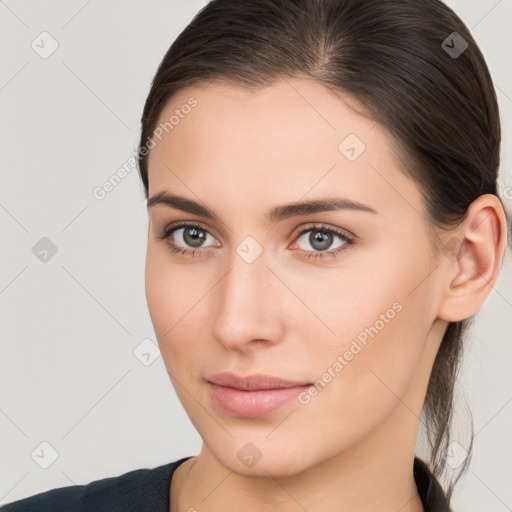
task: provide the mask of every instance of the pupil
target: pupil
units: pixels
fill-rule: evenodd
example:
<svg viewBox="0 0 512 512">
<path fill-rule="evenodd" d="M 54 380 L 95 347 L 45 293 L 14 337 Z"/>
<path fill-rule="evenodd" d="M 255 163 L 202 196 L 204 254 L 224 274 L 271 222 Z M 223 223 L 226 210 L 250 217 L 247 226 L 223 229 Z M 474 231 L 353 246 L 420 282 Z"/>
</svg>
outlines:
<svg viewBox="0 0 512 512">
<path fill-rule="evenodd" d="M 313 247 L 317 246 L 314 244 L 320 243 L 318 250 L 322 250 L 326 249 L 331 245 L 331 241 L 332 235 L 324 232 L 318 231 L 314 231 L 310 237 L 310 241 Z"/>
<path fill-rule="evenodd" d="M 184 237 L 187 244 L 196 247 L 200 247 L 205 238 L 204 233 L 200 231 L 195 228 L 187 228 L 184 233 Z"/>
</svg>

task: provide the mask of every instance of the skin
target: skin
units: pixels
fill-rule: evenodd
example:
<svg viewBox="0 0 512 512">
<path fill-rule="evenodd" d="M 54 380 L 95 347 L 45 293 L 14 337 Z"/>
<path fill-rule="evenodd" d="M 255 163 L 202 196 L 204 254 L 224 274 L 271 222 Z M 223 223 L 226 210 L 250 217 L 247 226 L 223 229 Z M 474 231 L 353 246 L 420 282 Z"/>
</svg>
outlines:
<svg viewBox="0 0 512 512">
<path fill-rule="evenodd" d="M 199 456 L 184 463 L 176 471 L 170 485 L 172 511 L 279 510 L 422 512 L 413 475 L 413 463 L 420 416 L 432 365 L 448 322 L 470 317 L 482 305 L 496 281 L 506 242 L 506 220 L 500 201 L 492 195 L 481 196 L 470 207 L 466 219 L 454 231 L 440 234 L 444 243 L 454 237 L 462 242 L 459 258 L 436 253 L 428 231 L 419 186 L 400 170 L 388 131 L 360 113 L 362 107 L 347 95 L 332 92 L 313 80 L 296 78 L 283 80 L 256 92 L 216 81 L 181 89 L 165 106 L 160 119 L 165 121 L 193 95 L 199 104 L 151 149 L 149 159 L 149 198 L 164 190 L 201 202 L 217 212 L 220 222 L 161 205 L 150 208 L 146 268 L 146 297 L 162 356 L 178 397 L 203 441 Z M 397 302 L 403 307 L 306 406 L 295 399 L 272 414 L 258 418 L 238 418 L 224 413 L 210 398 L 206 378 L 225 369 L 240 374 L 260 373 L 313 383 L 349 348 L 353 339 Z M 372 207 L 378 214 L 351 210 L 327 211 L 292 218 L 269 224 L 263 215 L 273 206 L 337 194 Z M 167 240 L 158 239 L 168 224 L 177 221 L 200 222 L 208 237 L 194 256 L 172 254 Z M 331 251 L 345 243 L 335 236 L 325 250 L 298 233 L 316 222 L 352 234 L 357 239 L 334 257 L 307 259 L 306 254 Z M 337 149 L 341 141 L 353 132 L 367 147 L 353 163 Z M 249 264 L 235 250 L 248 235 L 254 238 L 264 251 Z M 249 441 L 262 453 L 257 463 L 248 468 L 236 454 Z M 181 248 L 191 248 L 180 229 L 170 238 Z"/>
</svg>

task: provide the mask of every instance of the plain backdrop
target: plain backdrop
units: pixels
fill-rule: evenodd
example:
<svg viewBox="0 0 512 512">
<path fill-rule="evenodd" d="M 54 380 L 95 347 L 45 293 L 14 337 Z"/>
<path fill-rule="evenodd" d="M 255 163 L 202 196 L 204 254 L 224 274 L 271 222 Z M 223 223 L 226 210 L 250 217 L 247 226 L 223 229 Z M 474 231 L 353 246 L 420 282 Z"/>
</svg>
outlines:
<svg viewBox="0 0 512 512">
<path fill-rule="evenodd" d="M 92 192 L 128 161 L 138 142 L 140 117 L 151 79 L 167 48 L 205 2 L 190 0 L 88 0 L 72 1 L 0 0 L 2 58 L 0 73 L 1 160 L 0 219 L 2 230 L 2 270 L 0 280 L 1 333 L 0 474 L 0 505 L 51 488 L 89 482 L 144 467 L 153 467 L 199 452 L 201 439 L 179 403 L 159 354 L 145 299 L 144 264 L 148 222 L 142 186 L 134 167 L 103 200 L 95 198 Z M 475 430 L 473 462 L 455 497 L 453 510 L 471 512 L 512 511 L 512 440 L 512 386 L 510 330 L 512 303 L 510 252 L 498 283 L 478 315 L 468 346 L 459 387 L 473 412 Z M 512 0 L 463 0 L 448 2 L 470 28 L 487 61 L 495 83 L 503 122 L 501 189 L 509 211 L 511 206 L 512 80 L 509 51 L 512 46 Z M 455 418 L 464 432 L 466 419 L 459 415 Z"/>
</svg>

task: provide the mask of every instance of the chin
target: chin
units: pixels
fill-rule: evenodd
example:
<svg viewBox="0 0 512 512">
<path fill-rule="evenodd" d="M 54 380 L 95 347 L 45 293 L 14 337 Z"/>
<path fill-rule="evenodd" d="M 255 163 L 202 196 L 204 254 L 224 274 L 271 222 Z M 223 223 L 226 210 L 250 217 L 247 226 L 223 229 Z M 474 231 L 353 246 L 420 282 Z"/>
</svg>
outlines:
<svg viewBox="0 0 512 512">
<path fill-rule="evenodd" d="M 214 456 L 227 468 L 240 476 L 261 477 L 284 477 L 294 475 L 307 469 L 316 463 L 314 456 L 310 457 L 300 449 L 300 443 L 298 447 L 286 446 L 284 442 L 276 437 L 277 446 L 271 445 L 267 442 L 251 442 L 246 439 L 236 442 L 229 446 L 219 447 Z"/>
</svg>

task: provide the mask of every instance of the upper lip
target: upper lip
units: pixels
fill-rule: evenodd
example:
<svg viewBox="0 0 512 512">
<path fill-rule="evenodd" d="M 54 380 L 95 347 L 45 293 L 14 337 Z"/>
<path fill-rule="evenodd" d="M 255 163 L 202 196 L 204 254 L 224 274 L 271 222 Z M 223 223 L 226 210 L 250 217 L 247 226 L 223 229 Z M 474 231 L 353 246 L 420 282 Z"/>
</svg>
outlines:
<svg viewBox="0 0 512 512">
<path fill-rule="evenodd" d="M 209 382 L 219 385 L 233 388 L 241 390 L 261 390 L 285 388 L 309 385 L 309 383 L 302 381 L 298 381 L 288 380 L 272 376 L 261 374 L 253 374 L 244 376 L 240 376 L 230 372 L 223 372 L 214 375 L 208 378 Z"/>
</svg>

